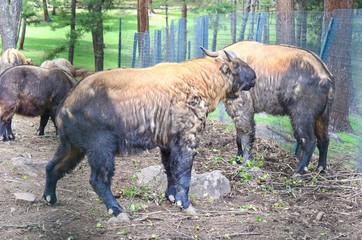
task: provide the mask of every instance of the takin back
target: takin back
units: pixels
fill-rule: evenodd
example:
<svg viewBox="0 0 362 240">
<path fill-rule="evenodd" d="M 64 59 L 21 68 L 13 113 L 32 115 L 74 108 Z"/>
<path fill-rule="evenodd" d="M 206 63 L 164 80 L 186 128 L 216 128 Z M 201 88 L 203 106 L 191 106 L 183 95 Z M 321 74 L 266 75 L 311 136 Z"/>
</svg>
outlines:
<svg viewBox="0 0 362 240">
<path fill-rule="evenodd" d="M 75 79 L 65 72 L 59 69 L 47 69 L 35 66 L 22 65 L 10 68 L 4 71 L 0 76 L 0 133 L 3 137 L 3 141 L 11 140 L 15 140 L 11 125 L 13 115 L 16 114 L 32 117 L 41 116 L 40 125 L 38 131 L 40 135 L 44 135 L 44 130 L 50 116 L 54 123 L 56 110 L 60 103 L 68 93 L 77 83 Z"/>
<path fill-rule="evenodd" d="M 328 128 L 330 111 L 334 95 L 334 79 L 324 63 L 312 52 L 295 47 L 282 45 L 266 45 L 251 41 L 242 41 L 226 47 L 225 50 L 232 51 L 242 60 L 249 64 L 255 70 L 257 77 L 255 87 L 247 92 L 242 92 L 237 99 L 226 99 L 225 104 L 228 113 L 235 123 L 237 135 L 238 156 L 243 156 L 244 161 L 252 158 L 251 149 L 255 134 L 254 113 L 264 112 L 275 115 L 286 115 L 290 117 L 297 144 L 295 153 L 300 159 L 296 169 L 296 174 L 303 174 L 307 171 L 309 163 L 316 145 L 319 150 L 319 159 L 317 169 L 321 171 L 326 169 L 327 163 L 327 154 L 329 142 Z"/>
<path fill-rule="evenodd" d="M 76 166 L 86 155 L 91 168 L 90 183 L 93 188 L 105 205 L 109 213 L 118 216 L 123 210 L 111 192 L 111 179 L 114 173 L 116 154 L 136 153 L 143 150 L 159 147 L 161 152 L 162 160 L 168 179 L 168 183 L 165 195 L 170 201 L 185 209 L 189 209 L 190 203 L 188 197 L 192 166 L 198 144 L 198 134 L 203 130 L 208 113 L 212 112 L 217 106 L 220 100 L 227 98 L 235 98 L 243 90 L 249 90 L 255 83 L 255 72 L 247 65 L 230 52 L 222 50 L 217 57 L 209 57 L 192 60 L 181 63 L 165 63 L 143 69 L 117 69 L 99 72 L 83 79 L 65 100 L 58 112 L 56 119 L 59 131 L 60 143 L 53 158 L 46 166 L 46 181 L 44 197 L 49 204 L 57 203 L 56 190 L 57 181 Z M 207 55 L 213 55 L 206 50 Z"/>
</svg>

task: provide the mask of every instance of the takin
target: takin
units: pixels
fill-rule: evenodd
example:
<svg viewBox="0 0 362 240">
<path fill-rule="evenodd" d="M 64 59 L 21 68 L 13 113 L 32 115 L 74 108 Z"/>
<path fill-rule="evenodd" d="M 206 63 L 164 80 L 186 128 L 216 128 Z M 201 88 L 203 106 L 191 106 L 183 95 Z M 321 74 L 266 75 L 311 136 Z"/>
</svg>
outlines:
<svg viewBox="0 0 362 240">
<path fill-rule="evenodd" d="M 14 66 L 21 65 L 33 65 L 33 63 L 31 59 L 28 59 L 22 54 L 17 50 L 13 48 L 10 48 L 3 52 L 3 53 L 0 58 L 0 74 L 7 69 Z"/>
<path fill-rule="evenodd" d="M 295 47 L 282 45 L 268 45 L 251 41 L 241 41 L 225 48 L 225 50 L 234 52 L 239 58 L 247 63 L 255 70 L 257 77 L 255 87 L 248 92 L 244 91 L 235 99 L 225 99 L 225 104 L 227 112 L 234 121 L 237 134 L 236 140 L 238 149 L 237 155 L 243 157 L 244 161 L 252 158 L 251 150 L 255 135 L 254 113 L 264 112 L 274 115 L 286 115 L 290 117 L 293 130 L 297 143 L 295 153 L 299 160 L 296 170 L 296 174 L 306 174 L 316 144 L 319 151 L 319 158 L 317 167 L 319 171 L 325 170 L 327 165 L 327 154 L 329 142 L 328 128 L 330 111 L 334 96 L 334 79 L 324 63 L 312 52 Z"/>
<path fill-rule="evenodd" d="M 44 130 L 50 116 L 55 125 L 55 118 L 56 110 L 61 101 L 65 98 L 68 93 L 77 83 L 74 78 L 62 70 L 58 69 L 47 69 L 35 66 L 22 65 L 10 68 L 4 71 L 0 76 L 0 133 L 3 137 L 3 141 L 11 140 L 15 139 L 11 126 L 12 116 L 16 114 L 32 117 L 41 116 L 40 125 L 38 131 L 40 135 L 44 135 Z"/>
<path fill-rule="evenodd" d="M 78 68 L 73 66 L 67 59 L 61 58 L 57 58 L 52 60 L 47 60 L 43 62 L 40 66 L 41 67 L 50 69 L 55 68 L 59 68 L 65 71 L 69 74 L 71 75 L 78 80 L 81 80 L 90 75 L 94 73 L 94 72 L 86 70 L 87 69 L 82 68 Z"/>
<path fill-rule="evenodd" d="M 162 63 L 145 69 L 116 69 L 94 73 L 80 82 L 66 99 L 59 109 L 56 118 L 60 139 L 60 144 L 57 149 L 52 160 L 46 165 L 46 183 L 43 197 L 50 204 L 57 203 L 56 190 L 57 181 L 74 168 L 86 155 L 91 169 L 90 184 L 103 202 L 109 213 L 117 216 L 124 211 L 111 192 L 111 181 L 115 168 L 115 155 L 122 155 L 135 153 L 148 149 L 159 147 L 168 182 L 165 194 L 167 199 L 185 209 L 192 210 L 188 197 L 192 166 L 198 144 L 198 136 L 203 130 L 208 113 L 213 111 L 221 100 L 225 98 L 235 98 L 243 90 L 248 90 L 255 85 L 255 73 L 248 65 L 237 58 L 232 52 L 220 51 L 216 57 L 201 58 L 180 63 Z M 215 55 L 208 51 L 204 49 L 206 55 Z"/>
</svg>

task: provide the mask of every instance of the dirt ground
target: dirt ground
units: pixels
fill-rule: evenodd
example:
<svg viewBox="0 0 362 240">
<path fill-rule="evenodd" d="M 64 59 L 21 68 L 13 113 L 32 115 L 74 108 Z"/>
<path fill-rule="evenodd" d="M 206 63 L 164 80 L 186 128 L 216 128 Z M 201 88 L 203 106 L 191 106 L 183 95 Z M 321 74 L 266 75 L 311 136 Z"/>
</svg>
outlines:
<svg viewBox="0 0 362 240">
<path fill-rule="evenodd" d="M 356 170 L 343 168 L 346 158 L 330 159 L 327 173 L 320 175 L 312 172 L 301 179 L 291 177 L 297 162 L 290 153 L 283 150 L 271 139 L 257 138 L 254 151 L 259 162 L 244 167 L 230 162 L 236 151 L 233 129 L 224 124 L 209 121 L 206 130 L 202 136 L 198 155 L 194 164 L 194 171 L 201 173 L 219 169 L 231 181 L 232 193 L 218 201 L 204 196 L 189 196 L 197 210 L 197 214 L 189 215 L 163 198 L 162 194 L 157 194 L 150 189 L 135 187 L 135 174 L 142 168 L 161 163 L 157 148 L 139 155 L 117 158 L 117 166 L 112 188 L 114 193 L 131 218 L 129 223 L 112 224 L 107 222 L 110 217 L 105 208 L 91 188 L 88 182 L 90 170 L 85 160 L 71 173 L 59 181 L 57 189 L 58 203 L 54 206 L 48 206 L 42 198 L 44 183 L 44 163 L 53 157 L 58 140 L 54 135 L 53 127 L 46 128 L 46 136 L 40 137 L 35 134 L 39 119 L 16 116 L 13 124 L 16 140 L 9 143 L 0 143 L 0 239 L 175 239 L 362 239 L 362 179 Z M 35 194 L 36 198 L 34 203 L 16 202 L 14 195 L 17 191 Z M 26 159 L 35 164 L 30 172 L 14 165 L 15 159 Z M 315 167 L 315 155 L 310 166 Z"/>
</svg>

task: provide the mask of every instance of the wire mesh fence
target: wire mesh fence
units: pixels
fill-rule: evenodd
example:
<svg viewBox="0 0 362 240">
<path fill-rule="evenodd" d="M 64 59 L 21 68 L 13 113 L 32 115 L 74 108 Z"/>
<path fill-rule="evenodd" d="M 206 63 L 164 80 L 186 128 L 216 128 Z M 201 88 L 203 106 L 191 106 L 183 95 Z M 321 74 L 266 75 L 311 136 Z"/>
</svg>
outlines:
<svg viewBox="0 0 362 240">
<path fill-rule="evenodd" d="M 179 62 L 204 55 L 198 47 L 202 46 L 211 50 L 219 50 L 237 41 L 244 40 L 253 40 L 269 44 L 286 44 L 305 48 L 317 54 L 328 66 L 333 75 L 337 78 L 335 102 L 339 102 L 348 93 L 349 105 L 349 121 L 353 129 L 353 134 L 344 137 L 340 135 L 337 141 L 351 142 L 348 152 L 359 161 L 362 168 L 361 149 L 362 105 L 362 9 L 350 9 L 348 10 L 337 10 L 330 14 L 322 12 L 301 12 L 285 13 L 263 12 L 249 13 L 245 12 L 220 15 L 211 15 L 172 21 L 168 29 L 161 29 L 150 32 L 129 34 L 121 33 L 119 67 L 147 67 L 162 62 Z M 226 119 L 222 106 L 216 116 L 221 120 Z M 334 151 L 339 152 L 338 147 Z"/>
</svg>

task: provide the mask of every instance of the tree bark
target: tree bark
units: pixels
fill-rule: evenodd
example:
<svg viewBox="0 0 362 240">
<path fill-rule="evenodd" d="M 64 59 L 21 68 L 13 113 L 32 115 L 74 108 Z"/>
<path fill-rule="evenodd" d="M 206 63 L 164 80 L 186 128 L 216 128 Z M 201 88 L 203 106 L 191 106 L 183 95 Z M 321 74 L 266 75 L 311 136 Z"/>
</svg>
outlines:
<svg viewBox="0 0 362 240">
<path fill-rule="evenodd" d="M 244 10 L 244 6 L 243 9 L 243 14 L 241 27 L 239 40 L 244 40 L 245 36 L 246 25 L 248 20 L 249 14 L 251 7 L 251 0 L 248 0 L 246 8 Z M 244 0 L 243 2 L 243 7 L 244 5 Z"/>
<path fill-rule="evenodd" d="M 48 22 L 52 21 L 51 20 L 49 16 L 47 2 L 47 0 L 43 0 L 43 7 L 44 17 L 44 21 Z"/>
<path fill-rule="evenodd" d="M 25 36 L 26 32 L 26 19 L 24 18 L 22 18 L 21 25 L 21 31 L 19 43 L 19 49 L 22 50 L 24 49 Z"/>
<path fill-rule="evenodd" d="M 294 31 L 294 0 L 278 0 L 276 1 L 277 23 L 277 33 L 276 40 L 278 44 L 293 44 L 295 36 Z"/>
<path fill-rule="evenodd" d="M 22 9 L 22 0 L 2 0 L 0 3 L 0 31 L 2 43 L 2 50 L 3 52 L 10 48 L 15 48 L 18 40 L 18 30 L 20 22 Z"/>
<path fill-rule="evenodd" d="M 73 65 L 74 57 L 75 43 L 77 38 L 76 31 L 75 32 L 76 22 L 76 0 L 71 0 L 71 16 L 70 33 L 69 46 L 68 61 L 72 63 Z"/>
<path fill-rule="evenodd" d="M 332 108 L 330 123 L 334 131 L 353 131 L 349 121 L 349 107 L 351 92 L 350 93 L 351 65 L 351 54 L 349 45 L 352 40 L 352 17 L 351 19 L 352 11 L 346 11 L 341 11 L 335 12 L 334 17 L 339 21 L 339 25 L 332 46 L 331 52 L 327 64 L 335 79 L 335 99 Z M 354 4 L 354 0 L 324 0 L 324 6 L 326 14 L 325 23 L 327 24 L 332 16 L 332 12 L 336 9 L 352 9 Z"/>
<path fill-rule="evenodd" d="M 296 4 L 297 4 L 298 13 L 297 22 L 296 37 L 297 45 L 303 48 L 307 47 L 306 46 L 307 36 L 307 4 L 305 0 L 297 0 Z"/>
<path fill-rule="evenodd" d="M 95 71 L 102 71 L 104 68 L 104 47 L 103 26 L 102 4 L 104 2 L 100 1 L 95 1 L 94 5 L 89 5 L 88 7 L 89 11 L 93 13 L 94 19 L 94 26 L 91 31 L 92 34 L 93 46 L 95 61 Z"/>
</svg>

